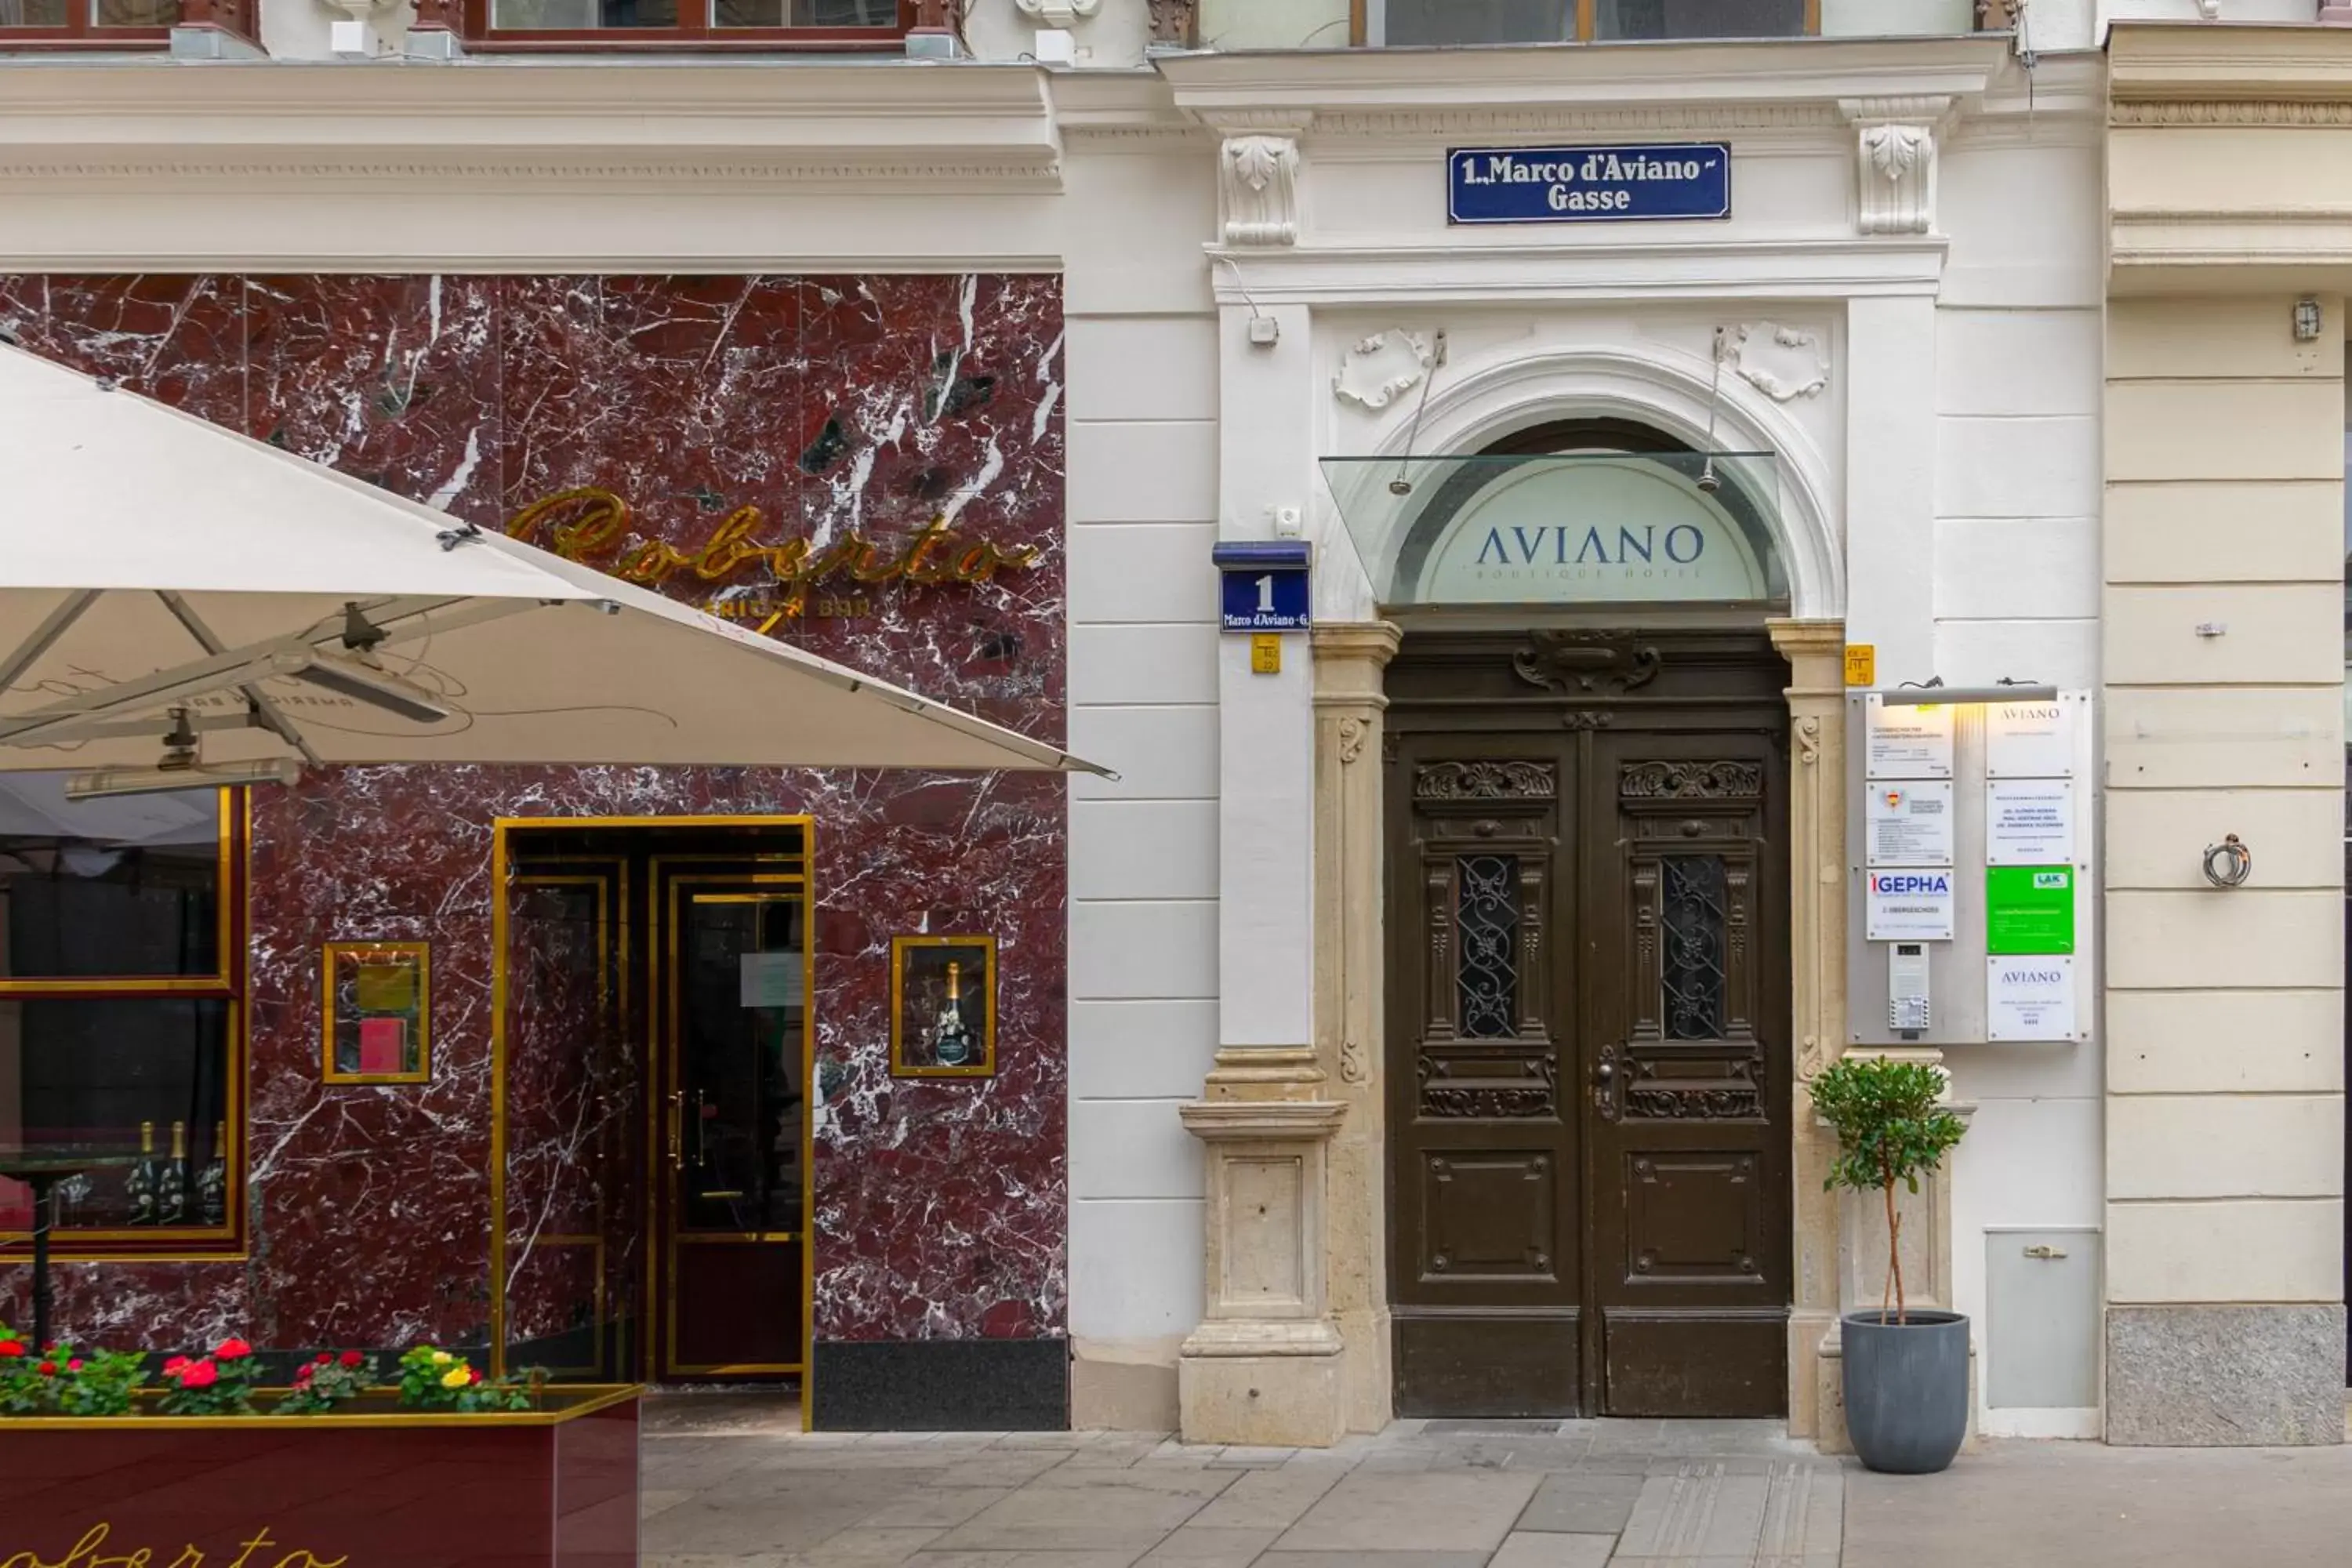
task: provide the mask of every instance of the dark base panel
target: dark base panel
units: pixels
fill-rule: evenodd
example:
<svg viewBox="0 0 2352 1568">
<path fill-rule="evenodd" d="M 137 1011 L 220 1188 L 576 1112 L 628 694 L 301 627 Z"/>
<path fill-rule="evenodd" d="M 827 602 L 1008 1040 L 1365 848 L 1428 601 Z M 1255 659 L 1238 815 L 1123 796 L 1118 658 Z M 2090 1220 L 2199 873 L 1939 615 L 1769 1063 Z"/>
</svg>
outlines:
<svg viewBox="0 0 2352 1568">
<path fill-rule="evenodd" d="M 1396 1415 L 1408 1417 L 1566 1418 L 1579 1416 L 1579 1314 L 1574 1308 L 1549 1313 L 1462 1310 L 1422 1314 L 1402 1306 L 1393 1310 Z"/>
<path fill-rule="evenodd" d="M 1066 1339 L 951 1340 L 817 1342 L 814 1348 L 813 1426 L 819 1430 L 915 1431 L 1037 1431 L 1067 1429 L 1069 1423 L 1069 1352 Z"/>
<path fill-rule="evenodd" d="M 1617 1417 L 1769 1418 L 1787 1415 L 1787 1311 L 1743 1312 L 1702 1310 L 1633 1311 L 1611 1308 L 1604 1311 L 1604 1339 L 1607 1349 L 1605 1414 Z"/>
</svg>

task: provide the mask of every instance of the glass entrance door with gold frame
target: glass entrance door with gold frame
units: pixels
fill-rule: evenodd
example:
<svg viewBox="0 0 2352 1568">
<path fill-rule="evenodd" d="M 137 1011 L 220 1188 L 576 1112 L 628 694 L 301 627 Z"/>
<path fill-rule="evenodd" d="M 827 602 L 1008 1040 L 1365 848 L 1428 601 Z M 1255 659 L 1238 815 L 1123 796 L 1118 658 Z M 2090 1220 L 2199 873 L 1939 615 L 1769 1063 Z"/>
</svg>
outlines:
<svg viewBox="0 0 2352 1568">
<path fill-rule="evenodd" d="M 659 1148 L 654 1186 L 660 1331 L 655 1361 L 660 1379 L 742 1381 L 795 1376 L 802 1372 L 807 1258 L 803 1215 L 809 1167 L 810 950 L 806 881 L 797 867 L 789 871 L 656 855 L 650 863 L 657 942 L 654 949 Z"/>
</svg>

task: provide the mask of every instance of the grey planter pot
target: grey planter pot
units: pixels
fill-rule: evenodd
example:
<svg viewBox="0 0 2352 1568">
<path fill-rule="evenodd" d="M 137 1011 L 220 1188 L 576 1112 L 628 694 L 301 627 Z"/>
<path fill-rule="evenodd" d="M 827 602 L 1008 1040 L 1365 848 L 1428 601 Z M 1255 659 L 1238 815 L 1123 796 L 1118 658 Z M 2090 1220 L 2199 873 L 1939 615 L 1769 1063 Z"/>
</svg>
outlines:
<svg viewBox="0 0 2352 1568">
<path fill-rule="evenodd" d="M 1948 1468 L 1965 1438 L 1969 1411 L 1969 1320 L 1949 1311 L 1913 1309 L 1902 1326 L 1874 1310 L 1844 1315 L 1842 1331 L 1843 1384 L 1848 1429 L 1857 1455 L 1872 1471 L 1927 1475 Z"/>
</svg>

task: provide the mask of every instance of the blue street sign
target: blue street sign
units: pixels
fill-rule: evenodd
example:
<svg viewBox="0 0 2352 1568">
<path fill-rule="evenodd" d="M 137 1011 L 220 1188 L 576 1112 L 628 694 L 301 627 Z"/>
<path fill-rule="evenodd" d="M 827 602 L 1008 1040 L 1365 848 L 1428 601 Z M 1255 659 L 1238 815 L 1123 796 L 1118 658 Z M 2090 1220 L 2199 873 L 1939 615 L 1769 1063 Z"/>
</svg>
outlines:
<svg viewBox="0 0 2352 1568">
<path fill-rule="evenodd" d="M 1474 224 L 1722 219 L 1730 215 L 1730 149 L 1727 142 L 1612 147 L 1454 149 L 1447 155 L 1448 219 L 1452 224 Z"/>
<path fill-rule="evenodd" d="M 1223 629 L 1229 632 L 1273 632 L 1307 630 L 1311 626 L 1311 596 L 1308 545 L 1305 542 L 1265 541 L 1221 542 L 1213 548 L 1213 561 L 1222 574 L 1221 610 Z"/>
</svg>

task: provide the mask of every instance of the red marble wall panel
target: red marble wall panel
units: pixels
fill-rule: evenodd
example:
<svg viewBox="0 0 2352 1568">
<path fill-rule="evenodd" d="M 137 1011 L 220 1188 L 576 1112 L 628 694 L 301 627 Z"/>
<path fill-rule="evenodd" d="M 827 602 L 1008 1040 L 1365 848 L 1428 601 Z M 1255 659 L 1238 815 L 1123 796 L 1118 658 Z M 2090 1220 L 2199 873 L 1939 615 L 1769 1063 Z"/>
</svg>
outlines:
<svg viewBox="0 0 2352 1568">
<path fill-rule="evenodd" d="M 1065 976 L 1066 802 L 1059 779 L 697 769 L 386 769 L 344 770 L 256 794 L 248 1127 L 253 1254 L 245 1263 L 76 1265 L 60 1271 L 66 1322 L 165 1346 L 242 1327 L 270 1346 L 482 1340 L 488 1297 L 491 822 L 497 816 L 807 811 L 817 820 L 817 1334 L 832 1340 L 1059 1333 L 1066 1321 Z M 859 616 L 786 621 L 778 634 L 1049 741 L 1064 737 L 1066 686 L 1059 281 L 1035 277 L 736 278 L 0 278 L 0 319 L 26 346 L 488 526 L 545 494 L 592 485 L 625 498 L 636 544 L 660 540 L 690 555 L 736 508 L 758 507 L 763 542 L 796 531 L 899 543 L 936 515 L 969 539 L 1036 551 L 1035 565 L 973 584 L 874 586 Z M 432 940 L 435 1079 L 424 1087 L 323 1087 L 318 1079 L 317 944 L 343 937 Z M 887 1076 L 888 938 L 966 928 L 1000 937 L 999 1073 L 991 1079 L 911 1083 Z M 685 571 L 662 585 L 683 598 L 773 595 L 752 572 L 713 584 Z M 0 1312 L 24 1291 L 22 1269 L 0 1270 Z"/>
</svg>

